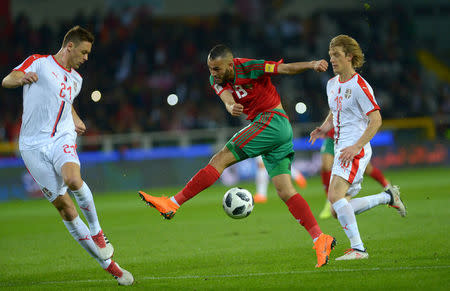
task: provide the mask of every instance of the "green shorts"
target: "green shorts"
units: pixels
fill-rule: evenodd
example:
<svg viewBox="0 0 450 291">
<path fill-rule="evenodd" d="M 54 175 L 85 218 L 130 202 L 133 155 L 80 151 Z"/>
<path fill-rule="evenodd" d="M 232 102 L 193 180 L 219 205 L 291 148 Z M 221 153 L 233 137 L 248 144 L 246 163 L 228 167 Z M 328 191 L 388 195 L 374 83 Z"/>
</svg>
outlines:
<svg viewBox="0 0 450 291">
<path fill-rule="evenodd" d="M 321 154 L 328 153 L 334 156 L 334 140 L 331 138 L 325 138 L 321 147 L 320 152 Z"/>
<path fill-rule="evenodd" d="M 258 114 L 252 122 L 238 132 L 227 142 L 226 146 L 234 155 L 238 162 L 251 157 L 262 156 L 265 167 L 271 178 L 281 174 L 290 174 L 291 164 L 294 156 L 293 145 L 293 132 L 288 118 L 283 110 L 275 109 Z"/>
</svg>

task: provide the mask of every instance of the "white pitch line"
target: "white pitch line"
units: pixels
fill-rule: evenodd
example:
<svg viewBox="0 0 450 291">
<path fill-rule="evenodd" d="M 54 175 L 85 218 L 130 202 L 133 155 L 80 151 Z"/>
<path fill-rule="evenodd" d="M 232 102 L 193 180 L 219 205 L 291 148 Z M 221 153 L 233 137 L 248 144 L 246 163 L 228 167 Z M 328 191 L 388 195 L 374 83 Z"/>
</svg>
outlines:
<svg viewBox="0 0 450 291">
<path fill-rule="evenodd" d="M 305 270 L 281 272 L 270 272 L 258 273 L 238 274 L 204 275 L 192 275 L 170 276 L 156 277 L 152 276 L 140 277 L 136 279 L 139 281 L 149 280 L 188 279 L 223 278 L 252 277 L 278 275 L 306 274 L 313 273 L 319 274 L 324 273 L 356 272 L 367 271 L 389 271 L 412 270 L 442 269 L 450 268 L 450 265 L 443 265 L 439 266 L 425 266 L 403 267 L 389 267 L 385 268 L 381 267 L 367 268 L 343 269 L 326 269 Z M 32 282 L 28 284 L 0 283 L 0 287 L 8 287 L 21 286 L 38 285 L 61 284 L 75 284 L 80 283 L 103 282 L 111 281 L 112 279 L 90 279 L 86 280 L 55 281 L 36 282 Z"/>
</svg>

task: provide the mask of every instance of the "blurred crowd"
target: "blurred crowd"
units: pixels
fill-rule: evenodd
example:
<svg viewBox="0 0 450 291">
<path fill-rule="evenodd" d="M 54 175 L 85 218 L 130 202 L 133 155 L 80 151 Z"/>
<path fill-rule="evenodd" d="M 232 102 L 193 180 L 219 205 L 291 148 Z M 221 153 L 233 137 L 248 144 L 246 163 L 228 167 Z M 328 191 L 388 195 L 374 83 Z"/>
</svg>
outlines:
<svg viewBox="0 0 450 291">
<path fill-rule="evenodd" d="M 268 60 L 303 61 L 323 58 L 328 60 L 328 44 L 331 38 L 339 34 L 350 34 L 360 43 L 366 58 L 366 63 L 360 73 L 373 87 L 384 118 L 446 115 L 450 114 L 450 85 L 440 81 L 424 70 L 416 58 L 415 49 L 421 46 L 415 42 L 413 16 L 399 6 L 381 10 L 373 9 L 365 11 L 322 11 L 303 18 L 299 16 L 279 17 L 276 12 L 283 1 L 260 1 L 258 7 L 250 7 L 254 1 L 235 1 L 233 9 L 215 16 L 192 18 L 158 18 L 147 7 L 133 7 L 118 11 L 111 11 L 101 18 L 97 12 L 90 15 L 79 13 L 71 20 L 55 26 L 44 22 L 38 27 L 32 26 L 26 15 L 20 15 L 10 23 L 2 23 L 0 43 L 0 71 L 2 78 L 31 54 L 55 54 L 59 49 L 65 32 L 74 25 L 80 25 L 92 31 L 96 38 L 89 60 L 78 70 L 84 79 L 82 91 L 73 104 L 88 127 L 88 134 L 167 131 L 235 126 L 245 123 L 243 119 L 229 117 L 219 98 L 209 86 L 209 73 L 206 64 L 207 53 L 215 44 L 224 43 L 233 49 L 235 56 Z M 322 121 L 328 111 L 325 87 L 328 80 L 333 74 L 331 67 L 327 73 L 308 72 L 301 75 L 278 77 L 273 78 L 289 116 L 294 123 Z M 15 141 L 19 133 L 22 105 L 20 88 L 13 90 L 0 89 L 0 141 Z M 297 101 L 307 104 L 307 111 L 300 115 L 293 110 Z M 180 101 L 174 106 L 167 105 L 167 96 L 171 94 L 176 94 Z M 90 99 L 93 90 L 100 90 L 103 99 L 96 103 Z"/>
</svg>

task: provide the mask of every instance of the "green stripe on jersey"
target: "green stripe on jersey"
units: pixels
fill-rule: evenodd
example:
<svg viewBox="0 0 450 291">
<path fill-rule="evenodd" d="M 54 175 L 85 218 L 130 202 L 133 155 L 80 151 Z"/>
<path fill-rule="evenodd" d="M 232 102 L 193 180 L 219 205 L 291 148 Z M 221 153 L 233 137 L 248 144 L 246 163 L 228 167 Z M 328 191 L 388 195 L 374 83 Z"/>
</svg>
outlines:
<svg viewBox="0 0 450 291">
<path fill-rule="evenodd" d="M 238 78 L 247 79 L 256 79 L 264 74 L 264 60 L 252 60 L 243 63 L 238 66 L 236 66 L 236 73 Z"/>
</svg>

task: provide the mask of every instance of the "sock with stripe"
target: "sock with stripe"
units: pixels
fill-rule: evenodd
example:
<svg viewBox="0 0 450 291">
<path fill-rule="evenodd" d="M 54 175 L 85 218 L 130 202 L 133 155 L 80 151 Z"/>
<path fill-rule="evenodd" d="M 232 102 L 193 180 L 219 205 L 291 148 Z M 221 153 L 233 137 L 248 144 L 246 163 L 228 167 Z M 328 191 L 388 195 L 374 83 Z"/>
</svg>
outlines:
<svg viewBox="0 0 450 291">
<path fill-rule="evenodd" d="M 71 235 L 94 259 L 96 259 L 103 269 L 107 268 L 111 262 L 111 259 L 106 260 L 102 260 L 98 258 L 98 252 L 97 247 L 92 240 L 90 232 L 88 228 L 78 215 L 74 220 L 68 221 L 62 220 Z"/>
<path fill-rule="evenodd" d="M 322 232 L 315 218 L 312 213 L 308 204 L 300 194 L 297 193 L 291 197 L 286 201 L 286 206 L 287 204 L 289 210 L 294 217 L 309 233 L 313 240 L 318 238 Z"/>
<path fill-rule="evenodd" d="M 356 219 L 354 211 L 352 207 L 348 202 L 346 198 L 343 198 L 332 204 L 332 206 L 336 213 L 339 221 L 351 243 L 351 248 L 360 250 L 364 251 L 364 246 L 360 237 Z"/>
<path fill-rule="evenodd" d="M 378 194 L 364 197 L 351 199 L 349 203 L 350 203 L 353 209 L 355 214 L 359 214 L 372 208 L 382 204 L 387 204 L 389 203 L 391 199 L 390 195 L 384 192 Z"/>
<path fill-rule="evenodd" d="M 220 173 L 212 166 L 209 163 L 206 167 L 197 172 L 197 174 L 193 177 L 191 179 L 181 191 L 174 196 L 175 201 L 176 200 L 178 205 L 181 205 L 195 196 L 202 191 L 215 183 L 220 176 Z"/>
<path fill-rule="evenodd" d="M 81 188 L 77 190 L 71 190 L 72 194 L 73 193 L 78 205 L 80 208 L 89 225 L 90 232 L 92 236 L 98 234 L 101 229 L 98 218 L 91 190 L 84 181 Z"/>
</svg>

